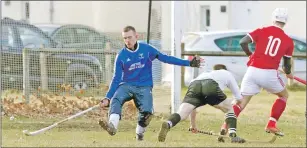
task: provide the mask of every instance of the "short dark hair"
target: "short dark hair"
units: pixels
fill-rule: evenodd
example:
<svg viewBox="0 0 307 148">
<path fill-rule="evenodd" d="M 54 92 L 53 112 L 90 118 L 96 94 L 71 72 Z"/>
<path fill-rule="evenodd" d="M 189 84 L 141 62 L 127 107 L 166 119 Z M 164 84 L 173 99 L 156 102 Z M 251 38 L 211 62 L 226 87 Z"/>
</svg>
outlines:
<svg viewBox="0 0 307 148">
<path fill-rule="evenodd" d="M 213 66 L 213 70 L 218 70 L 222 69 L 227 70 L 226 66 L 222 64 L 217 64 Z"/>
<path fill-rule="evenodd" d="M 131 30 L 134 32 L 136 32 L 135 28 L 132 26 L 127 26 L 123 28 L 123 32 L 129 32 Z"/>
<path fill-rule="evenodd" d="M 277 23 L 281 25 L 285 26 L 286 23 L 278 21 L 274 21 Z"/>
</svg>

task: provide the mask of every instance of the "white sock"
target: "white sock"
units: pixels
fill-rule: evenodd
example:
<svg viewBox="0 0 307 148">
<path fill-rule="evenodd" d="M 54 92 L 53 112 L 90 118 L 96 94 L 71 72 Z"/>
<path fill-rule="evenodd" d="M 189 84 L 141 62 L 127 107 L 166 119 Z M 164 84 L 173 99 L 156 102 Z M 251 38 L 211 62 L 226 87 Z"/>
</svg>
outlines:
<svg viewBox="0 0 307 148">
<path fill-rule="evenodd" d="M 146 128 L 142 127 L 138 124 L 137 125 L 136 130 L 136 134 L 143 134 L 145 132 Z"/>
<path fill-rule="evenodd" d="M 229 134 L 232 133 L 236 133 L 236 128 L 229 128 L 228 130 Z"/>
<path fill-rule="evenodd" d="M 109 119 L 109 123 L 110 122 L 114 125 L 115 129 L 117 129 L 120 117 L 119 114 L 111 114 Z"/>
<path fill-rule="evenodd" d="M 167 122 L 171 128 L 173 126 L 171 121 L 167 121 Z"/>
<path fill-rule="evenodd" d="M 277 120 L 275 118 L 271 117 L 268 119 L 275 122 L 277 122 Z"/>
</svg>

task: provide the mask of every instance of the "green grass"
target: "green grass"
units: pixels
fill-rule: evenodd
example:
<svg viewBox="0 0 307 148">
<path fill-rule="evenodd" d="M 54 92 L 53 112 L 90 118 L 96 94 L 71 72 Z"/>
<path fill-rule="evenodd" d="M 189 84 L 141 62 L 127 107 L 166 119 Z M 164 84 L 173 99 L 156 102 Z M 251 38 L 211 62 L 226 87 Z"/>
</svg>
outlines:
<svg viewBox="0 0 307 148">
<path fill-rule="evenodd" d="M 303 85 L 296 83 L 292 84 L 291 86 L 287 86 L 287 89 L 291 91 L 306 91 L 306 85 Z"/>
<path fill-rule="evenodd" d="M 156 116 L 152 121 L 146 132 L 144 141 L 138 142 L 134 139 L 135 133 L 136 120 L 121 120 L 119 127 L 118 132 L 115 136 L 109 136 L 106 132 L 101 129 L 97 123 L 98 119 L 92 118 L 85 116 L 66 122 L 47 132 L 36 136 L 26 136 L 21 132 L 26 129 L 30 131 L 34 131 L 50 125 L 55 122 L 64 118 L 28 118 L 16 116 L 15 120 L 11 120 L 6 116 L 2 117 L 2 146 L 5 147 L 85 147 L 173 147 L 306 147 L 306 120 L 305 116 L 306 104 L 306 91 L 290 92 L 290 96 L 287 107 L 277 126 L 285 133 L 285 136 L 277 139 L 274 144 L 257 144 L 253 143 L 237 144 L 233 144 L 228 141 L 225 143 L 217 143 L 217 137 L 199 134 L 193 134 L 187 131 L 189 124 L 188 120 L 179 123 L 176 127 L 172 128 L 167 137 L 166 142 L 163 143 L 157 142 L 157 135 L 162 121 L 166 119 L 169 115 L 160 116 Z M 266 92 L 262 92 L 253 98 L 250 103 L 242 113 L 238 120 L 238 132 L 239 136 L 252 140 L 269 140 L 271 135 L 264 132 L 264 128 L 269 117 L 271 106 L 277 97 Z M 198 128 L 207 131 L 212 130 L 217 133 L 223 120 L 224 116 L 222 112 L 209 106 L 205 106 L 198 110 L 197 121 Z M 231 97 L 231 93 L 227 92 L 227 96 Z M 167 102 L 171 99 L 165 99 Z"/>
</svg>

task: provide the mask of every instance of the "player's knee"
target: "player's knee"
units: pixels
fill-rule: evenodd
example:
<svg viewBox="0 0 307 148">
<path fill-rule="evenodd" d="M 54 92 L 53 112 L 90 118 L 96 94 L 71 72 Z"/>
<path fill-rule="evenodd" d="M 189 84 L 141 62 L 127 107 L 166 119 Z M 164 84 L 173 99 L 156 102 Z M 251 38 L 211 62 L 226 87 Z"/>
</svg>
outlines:
<svg viewBox="0 0 307 148">
<path fill-rule="evenodd" d="M 117 114 L 121 115 L 122 108 L 122 104 L 120 100 L 121 99 L 119 99 L 115 97 L 113 98 L 112 99 L 110 103 L 109 113 L 108 111 L 109 115 L 113 114 Z"/>
<path fill-rule="evenodd" d="M 111 99 L 110 106 L 121 106 L 122 103 L 120 98 L 116 97 L 114 97 Z"/>
<path fill-rule="evenodd" d="M 234 111 L 232 105 L 228 106 L 223 109 L 225 110 L 224 113 L 234 113 Z"/>
<path fill-rule="evenodd" d="M 196 106 L 193 105 L 189 103 L 182 103 L 179 108 L 177 112 L 177 114 L 179 114 L 181 118 L 181 120 L 185 120 L 195 108 Z"/>
<path fill-rule="evenodd" d="M 216 108 L 219 109 L 225 113 L 233 111 L 232 106 L 232 100 L 230 99 L 225 99 L 225 100 L 217 105 L 212 106 Z"/>
<path fill-rule="evenodd" d="M 289 94 L 287 94 L 289 93 L 285 94 L 282 98 L 286 100 L 289 98 Z"/>
<path fill-rule="evenodd" d="M 284 98 L 286 101 L 288 99 L 289 95 L 288 91 L 285 89 L 279 93 L 277 93 L 277 96 L 281 98 Z"/>
<path fill-rule="evenodd" d="M 143 127 L 147 127 L 149 124 L 153 116 L 151 112 L 141 112 L 139 116 L 138 124 Z"/>
<path fill-rule="evenodd" d="M 180 116 L 181 120 L 185 120 L 190 114 L 190 112 L 184 111 L 179 111 L 176 113 Z"/>
<path fill-rule="evenodd" d="M 239 101 L 241 101 L 241 103 L 239 103 L 239 105 L 242 111 L 244 108 L 245 108 L 253 96 L 249 95 L 250 96 L 244 96 L 243 94 L 243 98 Z"/>
<path fill-rule="evenodd" d="M 287 90 L 285 90 L 285 93 L 283 97 L 284 99 L 288 99 L 289 98 L 289 94 Z"/>
</svg>

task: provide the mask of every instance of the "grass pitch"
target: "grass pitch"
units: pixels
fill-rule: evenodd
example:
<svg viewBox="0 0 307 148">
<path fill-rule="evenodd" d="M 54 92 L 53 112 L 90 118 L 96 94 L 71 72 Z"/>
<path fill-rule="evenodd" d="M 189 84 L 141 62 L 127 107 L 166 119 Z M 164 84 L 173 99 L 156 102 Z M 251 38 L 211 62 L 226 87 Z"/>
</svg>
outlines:
<svg viewBox="0 0 307 148">
<path fill-rule="evenodd" d="M 285 134 L 285 136 L 277 139 L 273 144 L 255 144 L 251 143 L 239 144 L 233 144 L 228 141 L 225 143 L 217 143 L 217 137 L 199 134 L 194 134 L 187 131 L 189 127 L 189 119 L 180 123 L 170 131 L 164 143 L 158 142 L 157 138 L 159 129 L 161 124 L 169 115 L 168 111 L 170 102 L 170 91 L 160 90 L 154 90 L 154 95 L 156 115 L 147 129 L 144 141 L 139 142 L 135 140 L 135 136 L 136 118 L 128 120 L 124 119 L 120 121 L 118 132 L 115 136 L 109 136 L 106 132 L 102 130 L 98 124 L 99 117 L 83 116 L 79 118 L 68 121 L 51 130 L 36 136 L 26 136 L 21 132 L 26 129 L 30 131 L 34 131 L 50 125 L 68 116 L 56 117 L 26 117 L 15 115 L 13 120 L 10 120 L 10 116 L 2 116 L 2 147 L 306 147 L 306 119 L 305 115 L 306 107 L 306 91 L 295 91 L 290 92 L 290 97 L 288 101 L 286 109 L 277 125 Z M 252 140 L 268 140 L 272 135 L 265 133 L 264 129 L 270 114 L 271 107 L 276 97 L 266 92 L 262 92 L 254 97 L 238 119 L 238 127 L 237 132 L 239 136 Z M 220 111 L 209 106 L 205 106 L 198 110 L 197 121 L 197 127 L 201 130 L 218 132 L 222 123 L 225 115 Z M 229 97 L 232 95 L 227 93 Z"/>
</svg>

